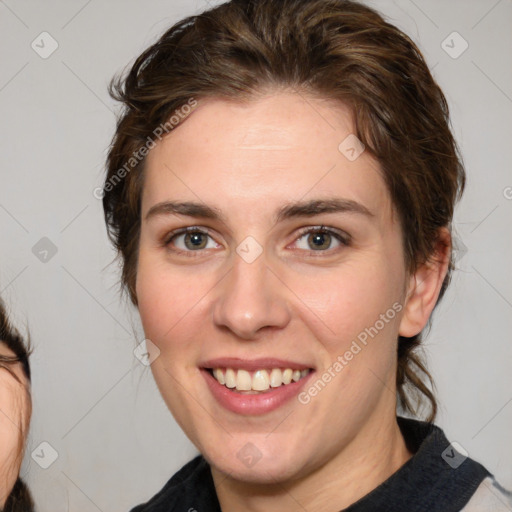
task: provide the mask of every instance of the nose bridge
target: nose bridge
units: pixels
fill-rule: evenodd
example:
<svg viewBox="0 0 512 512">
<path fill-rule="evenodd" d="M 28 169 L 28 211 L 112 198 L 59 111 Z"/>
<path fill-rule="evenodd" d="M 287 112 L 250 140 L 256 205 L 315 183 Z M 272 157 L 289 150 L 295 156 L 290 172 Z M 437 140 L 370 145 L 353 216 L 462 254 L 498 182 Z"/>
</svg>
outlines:
<svg viewBox="0 0 512 512">
<path fill-rule="evenodd" d="M 248 245 L 240 244 L 232 259 L 232 267 L 227 276 L 222 281 L 214 307 L 214 321 L 217 326 L 226 326 L 240 338 L 249 339 L 256 337 L 258 332 L 264 327 L 283 327 L 289 322 L 289 310 L 283 286 L 270 269 L 264 253 L 255 255 L 255 249 L 249 240 Z"/>
</svg>

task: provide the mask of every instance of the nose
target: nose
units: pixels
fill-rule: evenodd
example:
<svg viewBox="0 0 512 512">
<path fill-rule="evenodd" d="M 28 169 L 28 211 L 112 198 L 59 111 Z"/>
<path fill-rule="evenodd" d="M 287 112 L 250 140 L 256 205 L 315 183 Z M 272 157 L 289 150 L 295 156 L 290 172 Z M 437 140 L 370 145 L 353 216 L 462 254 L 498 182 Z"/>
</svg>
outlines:
<svg viewBox="0 0 512 512">
<path fill-rule="evenodd" d="M 213 319 L 216 326 L 220 328 L 229 329 L 239 338 L 246 340 L 253 340 L 261 336 L 263 331 L 281 329 L 285 327 L 290 321 L 289 303 L 286 299 L 287 288 L 279 278 L 277 273 L 268 267 L 264 254 L 260 255 L 255 261 L 249 263 L 238 255 L 234 254 L 232 268 L 216 289 L 216 296 L 213 311 Z"/>
</svg>

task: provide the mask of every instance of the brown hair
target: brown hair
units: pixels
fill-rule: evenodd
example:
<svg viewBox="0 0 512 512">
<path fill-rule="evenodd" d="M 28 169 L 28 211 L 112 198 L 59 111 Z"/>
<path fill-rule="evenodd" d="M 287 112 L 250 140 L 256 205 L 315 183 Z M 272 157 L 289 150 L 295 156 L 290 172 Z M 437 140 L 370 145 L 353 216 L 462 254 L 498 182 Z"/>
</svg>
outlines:
<svg viewBox="0 0 512 512">
<path fill-rule="evenodd" d="M 450 130 L 448 106 L 442 91 L 434 80 L 418 48 L 407 36 L 369 7 L 347 0 L 234 0 L 180 21 L 164 33 L 158 41 L 140 55 L 124 78 L 116 76 L 110 84 L 110 94 L 124 105 L 108 155 L 107 174 L 103 190 L 103 206 L 109 236 L 122 259 L 122 280 L 133 303 L 138 304 L 135 290 L 144 158 L 131 159 L 159 133 L 159 127 L 192 98 L 214 97 L 241 101 L 252 98 L 266 90 L 288 88 L 304 94 L 340 101 L 352 108 L 355 120 L 356 134 L 379 163 L 403 230 L 404 256 L 409 273 L 434 256 L 440 227 L 450 227 L 455 203 L 464 189 L 465 175 L 457 146 Z M 437 407 L 435 398 L 425 379 L 433 386 L 432 378 L 415 350 L 421 342 L 421 333 L 411 338 L 398 338 L 397 403 L 405 411 L 416 413 L 412 402 L 426 397 L 431 404 L 430 422 L 434 419 Z M 448 285 L 453 264 L 450 258 L 450 268 L 442 287 L 440 299 Z"/>
<path fill-rule="evenodd" d="M 32 407 L 30 388 L 31 373 L 29 363 L 29 357 L 32 351 L 30 342 L 26 344 L 20 334 L 10 323 L 3 303 L 0 299 L 0 342 L 12 351 L 15 355 L 0 355 L 0 368 L 6 370 L 20 385 L 24 385 L 26 395 L 24 400 L 20 401 L 20 427 L 19 443 L 15 450 L 14 455 L 15 457 L 14 464 L 20 464 L 25 452 L 25 442 L 27 437 Z M 20 477 L 18 477 L 9 495 L 1 512 L 30 512 L 34 510 L 34 504 L 30 492 L 25 484 Z M 28 383 L 28 387 L 21 382 L 17 374 L 13 370 L 12 366 L 17 363 L 20 363 Z"/>
</svg>

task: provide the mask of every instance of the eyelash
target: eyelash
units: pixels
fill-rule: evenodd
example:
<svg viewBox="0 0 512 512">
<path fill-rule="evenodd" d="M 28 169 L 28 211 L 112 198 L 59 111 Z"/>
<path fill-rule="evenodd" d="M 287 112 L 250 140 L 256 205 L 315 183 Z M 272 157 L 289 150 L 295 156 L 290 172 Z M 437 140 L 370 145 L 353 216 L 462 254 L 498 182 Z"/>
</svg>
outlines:
<svg viewBox="0 0 512 512">
<path fill-rule="evenodd" d="M 323 226 L 309 226 L 300 230 L 298 235 L 293 242 L 296 242 L 302 238 L 305 234 L 317 234 L 317 233 L 330 235 L 344 246 L 350 246 L 351 237 L 347 234 L 331 228 L 327 228 Z M 169 248 L 172 240 L 181 235 L 191 233 L 198 233 L 211 237 L 210 232 L 206 229 L 195 226 L 191 226 L 171 232 L 166 237 L 163 242 L 163 246 Z M 175 253 L 182 254 L 188 257 L 198 257 L 205 249 L 200 249 L 196 251 L 186 251 L 179 249 L 169 249 Z M 322 253 L 330 253 L 334 251 L 330 249 L 323 251 L 303 250 L 314 257 L 319 257 Z"/>
</svg>

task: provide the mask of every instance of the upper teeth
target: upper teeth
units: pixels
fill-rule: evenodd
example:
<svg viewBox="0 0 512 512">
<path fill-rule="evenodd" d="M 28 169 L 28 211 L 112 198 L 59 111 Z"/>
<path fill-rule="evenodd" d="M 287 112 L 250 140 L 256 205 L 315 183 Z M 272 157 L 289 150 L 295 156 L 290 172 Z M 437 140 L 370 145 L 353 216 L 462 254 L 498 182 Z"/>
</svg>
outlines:
<svg viewBox="0 0 512 512">
<path fill-rule="evenodd" d="M 219 383 L 231 389 L 235 388 L 239 391 L 264 391 L 269 389 L 269 387 L 276 388 L 282 385 L 290 384 L 292 381 L 296 382 L 301 378 L 309 374 L 310 369 L 300 370 L 295 370 L 288 368 L 282 370 L 279 368 L 257 370 L 252 373 L 244 369 L 235 370 L 231 368 L 214 368 L 213 375 Z"/>
</svg>

